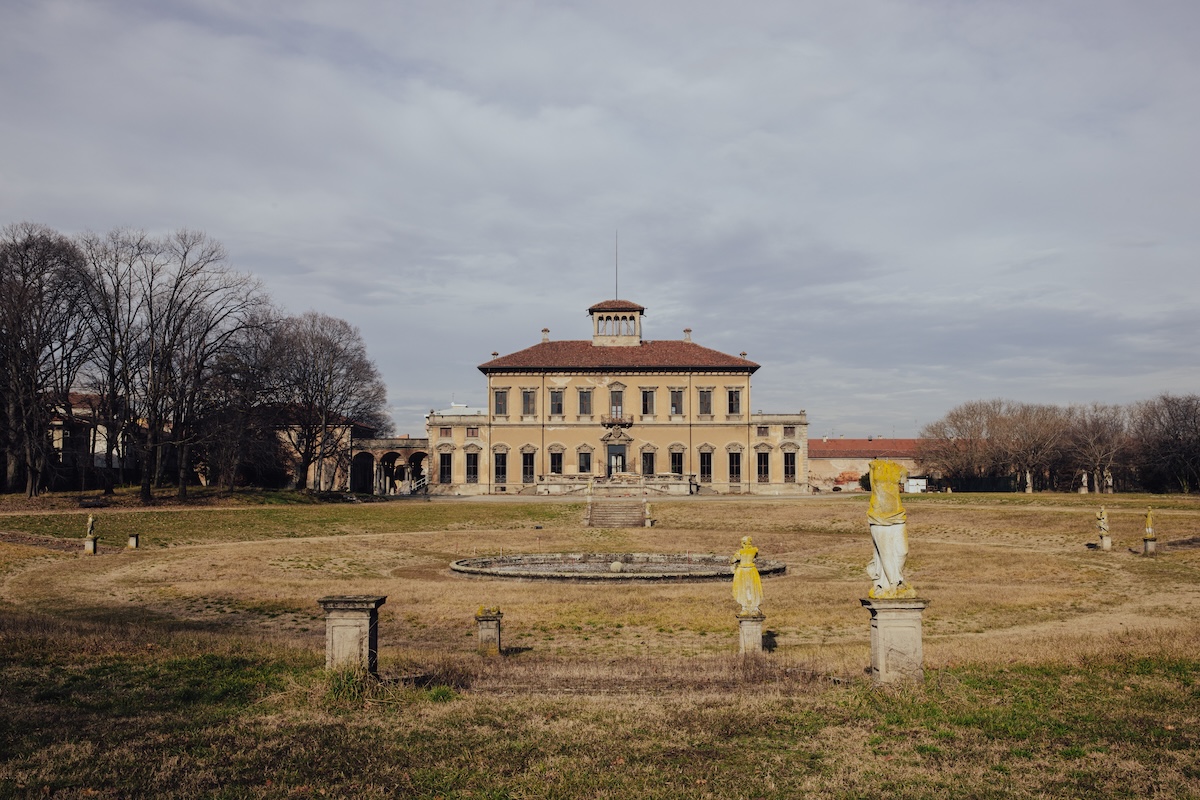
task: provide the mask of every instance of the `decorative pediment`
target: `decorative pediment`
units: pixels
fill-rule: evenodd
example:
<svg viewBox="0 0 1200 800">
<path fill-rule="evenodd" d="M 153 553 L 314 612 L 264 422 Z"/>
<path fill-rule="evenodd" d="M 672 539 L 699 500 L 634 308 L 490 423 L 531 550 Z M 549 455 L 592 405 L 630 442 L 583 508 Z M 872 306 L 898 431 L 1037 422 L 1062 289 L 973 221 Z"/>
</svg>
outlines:
<svg viewBox="0 0 1200 800">
<path fill-rule="evenodd" d="M 761 442 L 754 446 L 754 450 L 758 452 L 768 452 L 774 449 L 770 444 L 765 442 Z"/>
<path fill-rule="evenodd" d="M 793 442 L 785 442 L 780 445 L 780 449 L 785 452 L 799 452 L 799 445 Z"/>
<path fill-rule="evenodd" d="M 607 388 L 611 390 L 623 390 L 627 387 L 618 381 L 613 381 L 615 382 L 610 383 Z"/>
<path fill-rule="evenodd" d="M 698 451 L 702 453 L 708 453 L 710 454 L 714 452 L 716 448 L 711 444 L 708 443 L 704 443 L 698 446 Z"/>
<path fill-rule="evenodd" d="M 687 448 L 683 443 L 678 442 L 674 442 L 669 445 L 668 450 L 672 453 L 681 453 L 686 452 Z"/>
<path fill-rule="evenodd" d="M 734 452 L 741 452 L 744 450 L 744 446 L 742 444 L 734 442 L 726 445 L 726 451 L 731 453 Z"/>
<path fill-rule="evenodd" d="M 453 452 L 456 448 L 455 444 L 449 443 L 441 443 L 436 447 L 436 451 L 440 453 L 449 453 Z"/>
<path fill-rule="evenodd" d="M 621 428 L 614 428 L 601 437 L 601 441 L 607 444 L 613 445 L 628 444 L 632 443 L 632 437 Z"/>
<path fill-rule="evenodd" d="M 527 443 L 520 448 L 520 452 L 524 454 L 536 453 L 538 448 L 535 445 Z"/>
<path fill-rule="evenodd" d="M 492 451 L 495 453 L 508 453 L 510 449 L 508 445 L 501 443 L 493 446 Z"/>
<path fill-rule="evenodd" d="M 552 443 L 546 449 L 551 453 L 555 453 L 559 454 L 564 453 L 566 449 L 564 445 L 560 443 Z"/>
<path fill-rule="evenodd" d="M 658 451 L 658 447 L 651 443 L 646 443 L 640 448 L 640 452 L 645 453 L 654 453 Z"/>
<path fill-rule="evenodd" d="M 594 452 L 594 448 L 590 445 L 585 443 L 580 445 L 576 447 L 576 451 L 580 453 L 590 453 Z"/>
<path fill-rule="evenodd" d="M 464 445 L 464 451 L 468 453 L 479 453 L 482 451 L 482 447 L 475 443 L 471 443 Z"/>
</svg>

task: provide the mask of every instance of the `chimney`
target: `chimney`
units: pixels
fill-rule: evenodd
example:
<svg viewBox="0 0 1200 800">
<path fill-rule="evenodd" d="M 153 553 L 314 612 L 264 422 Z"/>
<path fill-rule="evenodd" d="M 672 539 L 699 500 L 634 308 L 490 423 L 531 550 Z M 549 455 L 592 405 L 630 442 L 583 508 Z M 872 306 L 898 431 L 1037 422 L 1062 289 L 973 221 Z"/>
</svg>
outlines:
<svg viewBox="0 0 1200 800">
<path fill-rule="evenodd" d="M 740 357 L 744 359 L 747 357 L 747 353 L 746 351 L 742 351 L 739 355 L 740 355 Z"/>
<path fill-rule="evenodd" d="M 683 332 L 684 334 L 683 340 L 686 342 L 691 342 L 691 338 L 692 330 L 691 328 L 685 328 Z"/>
<path fill-rule="evenodd" d="M 549 328 L 542 328 L 542 342 L 544 343 L 549 341 Z"/>
<path fill-rule="evenodd" d="M 497 358 L 499 355 L 500 354 L 496 351 L 493 351 L 491 354 L 492 358 Z"/>
</svg>

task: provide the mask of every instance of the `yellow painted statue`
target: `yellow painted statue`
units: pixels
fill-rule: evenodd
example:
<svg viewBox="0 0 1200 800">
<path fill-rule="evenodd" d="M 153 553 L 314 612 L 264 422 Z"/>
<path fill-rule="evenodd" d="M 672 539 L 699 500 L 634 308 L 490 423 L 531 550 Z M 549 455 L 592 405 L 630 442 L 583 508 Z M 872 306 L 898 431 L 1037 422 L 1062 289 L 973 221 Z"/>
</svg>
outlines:
<svg viewBox="0 0 1200 800">
<path fill-rule="evenodd" d="M 906 527 L 906 514 L 900 499 L 900 487 L 907 477 L 907 471 L 900 465 L 890 460 L 876 459 L 869 463 L 871 495 L 868 511 L 868 520 L 872 536 L 874 555 L 866 570 L 873 582 L 869 596 L 876 599 L 889 598 L 916 597 L 916 592 L 904 582 L 903 571 L 908 551 Z"/>
<path fill-rule="evenodd" d="M 733 596 L 740 605 L 739 616 L 754 616 L 759 614 L 762 597 L 761 579 L 754 560 L 759 550 L 754 547 L 750 536 L 746 536 L 741 539 L 741 548 L 730 560 L 736 563 L 733 580 Z"/>
<path fill-rule="evenodd" d="M 1154 528 L 1153 512 L 1151 507 L 1148 507 L 1144 523 L 1145 533 L 1144 538 L 1151 539 L 1156 538 Z"/>
</svg>

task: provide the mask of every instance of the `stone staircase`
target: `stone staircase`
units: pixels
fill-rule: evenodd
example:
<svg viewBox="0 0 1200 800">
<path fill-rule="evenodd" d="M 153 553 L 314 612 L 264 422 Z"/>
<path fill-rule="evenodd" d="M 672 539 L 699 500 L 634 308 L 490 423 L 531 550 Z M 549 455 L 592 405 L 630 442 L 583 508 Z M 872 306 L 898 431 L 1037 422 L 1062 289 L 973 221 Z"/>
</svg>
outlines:
<svg viewBox="0 0 1200 800">
<path fill-rule="evenodd" d="M 591 497 L 588 503 L 584 523 L 586 527 L 607 528 L 647 527 L 651 524 L 648 503 L 643 499 L 609 499 Z"/>
</svg>

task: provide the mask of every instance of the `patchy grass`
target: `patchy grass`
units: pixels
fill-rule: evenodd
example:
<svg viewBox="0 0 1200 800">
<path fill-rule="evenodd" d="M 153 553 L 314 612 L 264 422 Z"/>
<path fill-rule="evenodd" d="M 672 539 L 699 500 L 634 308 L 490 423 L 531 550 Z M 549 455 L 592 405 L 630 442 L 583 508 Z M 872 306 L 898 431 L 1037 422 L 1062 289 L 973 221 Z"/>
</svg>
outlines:
<svg viewBox="0 0 1200 800">
<path fill-rule="evenodd" d="M 469 501 L 98 512 L 102 534 L 122 543 L 128 529 L 157 527 L 160 546 L 93 557 L 0 543 L 0 797 L 715 797 L 1200 797 L 1200 594 L 1200 550 L 1169 550 L 1154 560 L 1132 555 L 1145 498 L 1105 498 L 1117 543 L 1112 553 L 1092 552 L 1094 506 L 1069 496 L 1006 504 L 1007 496 L 957 496 L 910 500 L 911 578 L 931 603 L 925 617 L 926 684 L 876 690 L 863 677 L 869 650 L 863 566 L 869 556 L 864 497 L 653 502 L 658 528 L 598 531 L 579 528 L 579 504 Z M 775 649 L 762 659 L 738 659 L 730 587 L 724 583 L 606 586 L 463 579 L 448 573 L 447 561 L 474 553 L 574 550 L 732 552 L 747 530 L 766 556 L 788 562 L 788 575 L 763 581 L 768 640 Z M 323 625 L 315 598 L 340 593 L 382 594 L 380 680 L 324 670 Z M 505 658 L 484 659 L 475 654 L 473 612 L 482 603 L 503 607 Z M 1159 516 L 1160 542 L 1200 527 L 1200 508 L 1183 497 Z M 0 516 L 0 528 L 47 535 L 36 524 L 76 524 L 87 515 L 75 511 Z"/>
</svg>

